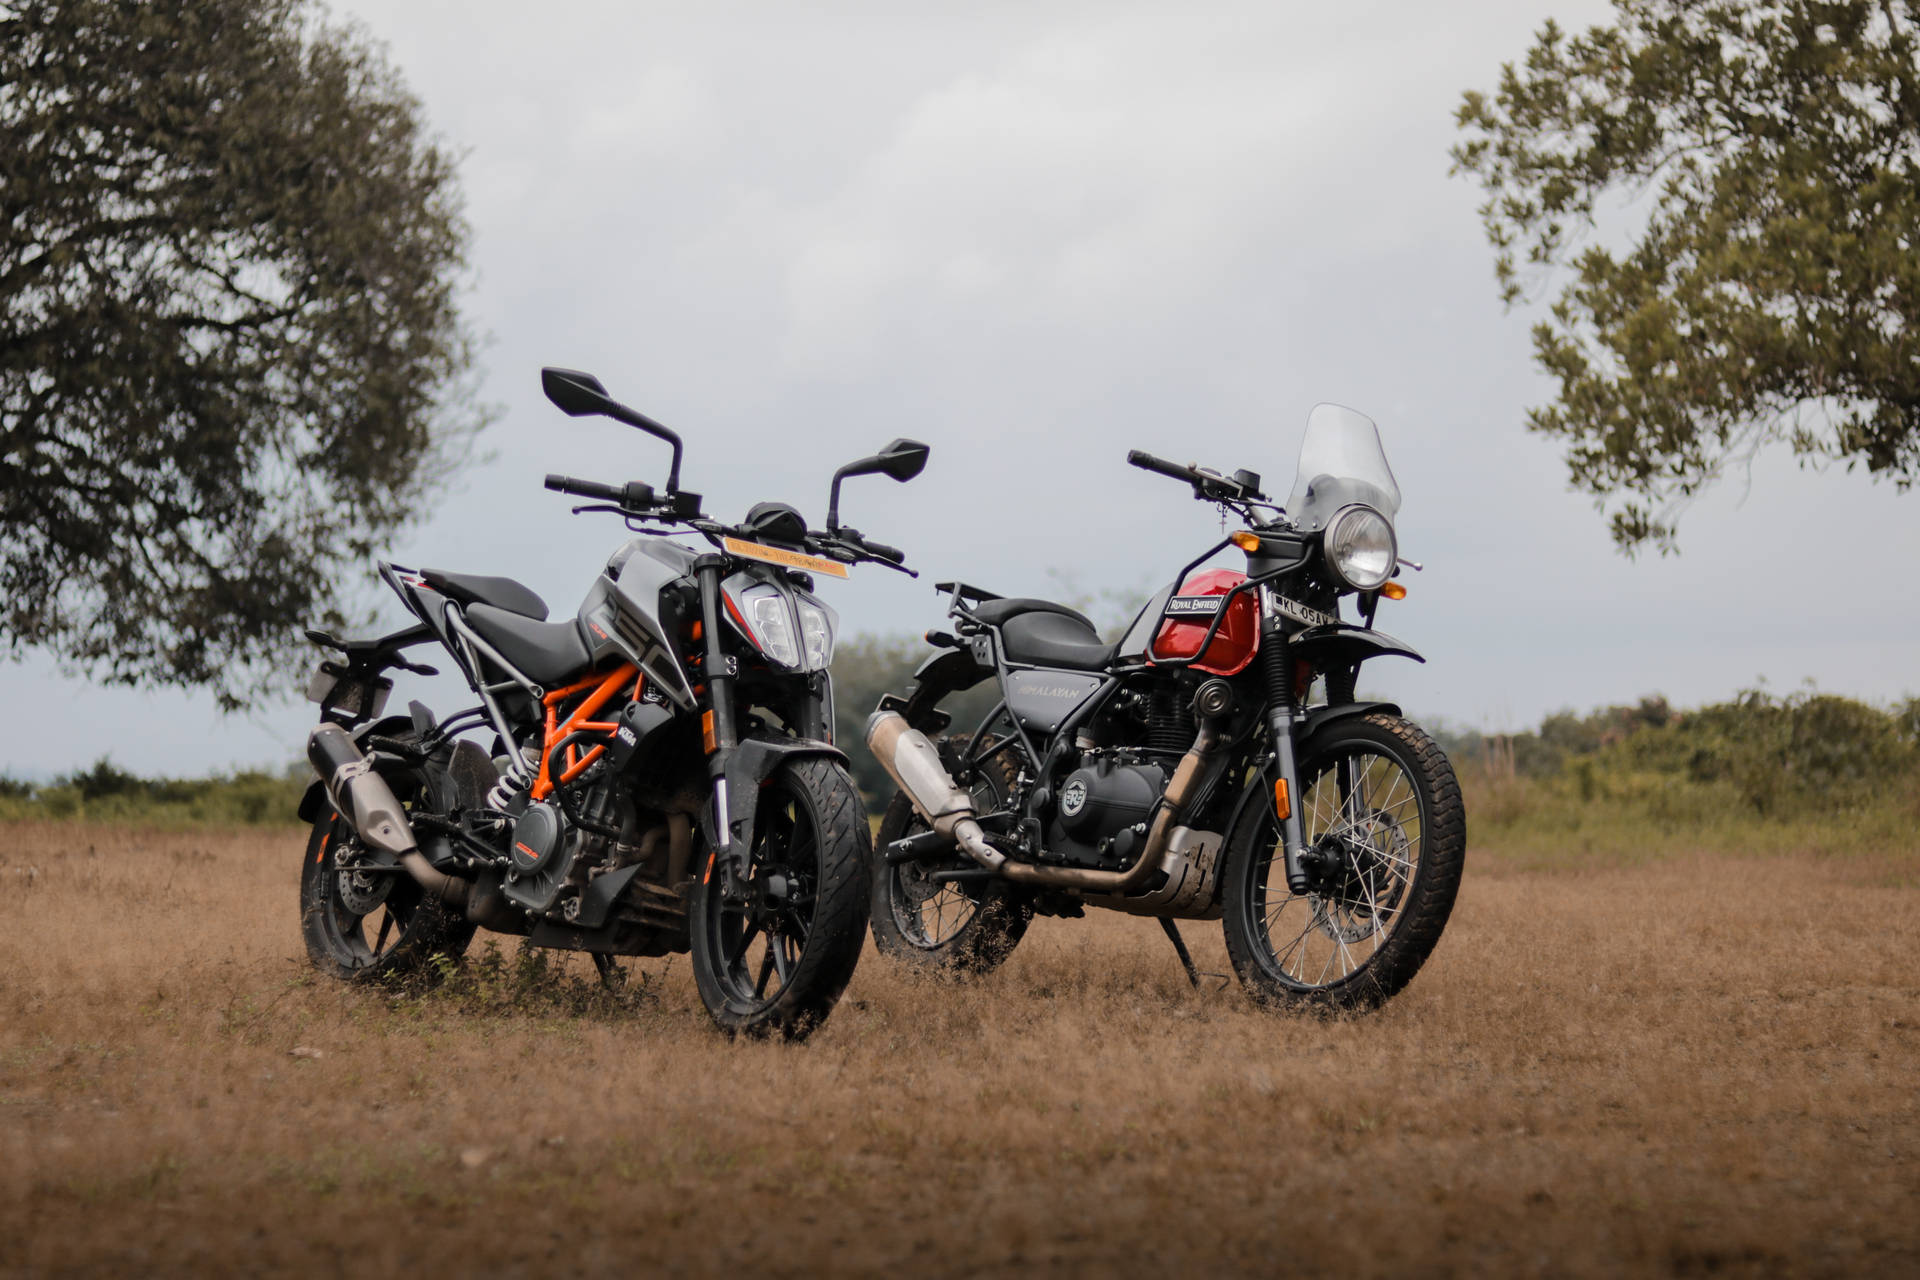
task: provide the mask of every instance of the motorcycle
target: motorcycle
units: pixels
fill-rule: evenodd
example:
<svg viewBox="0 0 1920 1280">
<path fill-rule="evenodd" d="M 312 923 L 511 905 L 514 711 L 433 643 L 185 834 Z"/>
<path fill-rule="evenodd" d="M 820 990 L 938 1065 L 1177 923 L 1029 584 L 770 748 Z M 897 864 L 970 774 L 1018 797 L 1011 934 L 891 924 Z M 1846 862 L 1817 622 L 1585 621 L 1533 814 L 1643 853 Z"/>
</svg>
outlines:
<svg viewBox="0 0 1920 1280">
<path fill-rule="evenodd" d="M 1043 599 L 1005 598 L 959 581 L 940 584 L 954 628 L 926 636 L 934 648 L 904 694 L 887 694 L 867 724 L 868 747 L 898 786 L 876 836 L 871 915 L 878 951 L 923 969 L 981 972 L 1004 962 L 1036 915 L 1082 917 L 1088 906 L 1159 918 L 1191 980 L 1199 979 L 1174 919 L 1221 919 L 1234 973 L 1254 998 L 1272 1007 L 1373 1008 L 1407 985 L 1436 945 L 1455 899 L 1464 860 L 1464 818 L 1457 778 L 1440 747 L 1392 703 L 1355 699 L 1360 665 L 1383 655 L 1425 659 L 1372 625 L 1380 602 L 1406 596 L 1395 530 L 1400 495 L 1372 420 L 1349 409 L 1323 404 L 1310 415 L 1294 488 L 1283 507 L 1267 500 L 1258 475 L 1177 464 L 1134 450 L 1128 462 L 1191 486 L 1192 495 L 1246 524 L 1188 563 L 1111 644 L 1078 611 Z M 941 739 L 952 720 L 941 701 L 990 679 L 998 701 L 971 733 Z M 1245 554 L 1245 570 L 1204 566 L 1229 547 Z M 1358 622 L 1342 619 L 1345 598 L 1357 602 Z"/>
<path fill-rule="evenodd" d="M 590 500 L 573 511 L 617 515 L 635 535 L 613 552 L 572 619 L 551 623 L 538 595 L 510 579 L 378 563 L 378 573 L 418 621 L 382 638 L 347 640 L 310 630 L 308 638 L 329 650 L 307 693 L 322 709 L 308 752 L 317 775 L 298 812 L 312 827 L 300 882 L 303 934 L 312 963 L 341 980 L 433 974 L 435 957 L 460 957 L 478 928 L 524 937 L 531 946 L 589 952 L 610 985 L 623 974 L 616 958 L 690 952 L 701 1000 L 724 1031 L 802 1037 L 828 1015 L 850 978 L 865 938 L 870 831 L 843 752 L 832 743 L 832 660 L 838 617 L 814 593 L 816 577 L 846 578 L 851 565 L 871 562 L 908 573 L 902 553 L 839 523 L 841 481 L 868 473 L 909 481 L 924 468 L 928 446 L 903 438 L 833 474 L 825 530 L 811 530 L 793 506 L 763 501 L 736 526 L 703 515 L 700 495 L 680 490 L 682 442 L 672 430 L 613 400 L 594 376 L 549 367 L 541 376 L 547 398 L 569 416 L 606 416 L 667 441 L 673 452 L 664 492 L 638 481 L 614 485 L 548 474 L 546 489 Z M 406 652 L 431 642 L 449 654 L 479 703 L 441 719 L 416 700 L 405 715 L 382 717 L 394 671 L 436 674 Z M 706 550 L 664 535 L 698 533 Z"/>
</svg>

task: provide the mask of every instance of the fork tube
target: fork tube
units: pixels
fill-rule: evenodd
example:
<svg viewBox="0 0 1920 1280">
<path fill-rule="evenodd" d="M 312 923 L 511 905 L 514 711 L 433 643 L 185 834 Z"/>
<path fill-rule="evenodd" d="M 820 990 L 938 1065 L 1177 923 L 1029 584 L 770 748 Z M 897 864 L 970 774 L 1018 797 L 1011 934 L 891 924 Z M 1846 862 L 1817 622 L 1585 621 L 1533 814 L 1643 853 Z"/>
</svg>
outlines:
<svg viewBox="0 0 1920 1280">
<path fill-rule="evenodd" d="M 1280 822 L 1286 879 L 1290 893 L 1303 894 L 1309 888 L 1302 862 L 1304 839 L 1300 815 L 1301 797 L 1294 747 L 1296 708 L 1290 643 L 1282 619 L 1269 609 L 1262 609 L 1261 657 L 1267 686 L 1269 727 L 1277 776 L 1287 785 L 1288 815 Z"/>
<path fill-rule="evenodd" d="M 700 593 L 705 650 L 703 663 L 712 736 L 715 749 L 707 756 L 708 771 L 712 781 L 713 825 L 716 845 L 725 850 L 731 842 L 726 775 L 728 762 L 738 744 L 733 702 L 733 682 L 721 644 L 721 556 L 703 556 L 695 563 Z"/>
</svg>

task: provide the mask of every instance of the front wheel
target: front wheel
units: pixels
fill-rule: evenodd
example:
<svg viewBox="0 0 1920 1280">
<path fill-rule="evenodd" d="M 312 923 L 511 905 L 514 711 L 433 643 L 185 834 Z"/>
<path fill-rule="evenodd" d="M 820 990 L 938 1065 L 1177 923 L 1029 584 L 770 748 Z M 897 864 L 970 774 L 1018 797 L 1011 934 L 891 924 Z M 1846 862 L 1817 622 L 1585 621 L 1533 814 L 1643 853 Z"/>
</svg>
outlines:
<svg viewBox="0 0 1920 1280">
<path fill-rule="evenodd" d="M 716 1024 L 729 1033 L 802 1039 L 826 1018 L 849 982 L 865 940 L 868 895 L 867 862 L 872 844 L 857 790 L 844 768 L 831 760 L 807 756 L 782 765 L 760 790 L 747 876 L 737 902 L 727 900 L 719 855 L 711 855 L 691 897 L 690 921 L 693 967 L 699 992 Z"/>
<path fill-rule="evenodd" d="M 1224 927 L 1230 958 L 1243 985 L 1260 1001 L 1273 1006 L 1352 1010 L 1375 1008 L 1412 980 L 1438 941 L 1456 896 L 1464 860 L 1464 814 L 1457 780 L 1442 750 L 1421 728 L 1397 717 L 1378 714 L 1337 722 L 1321 734 L 1300 760 L 1300 812 L 1311 888 L 1303 895 L 1288 889 L 1277 821 L 1270 804 L 1254 803 L 1231 833 L 1224 871 Z"/>
</svg>

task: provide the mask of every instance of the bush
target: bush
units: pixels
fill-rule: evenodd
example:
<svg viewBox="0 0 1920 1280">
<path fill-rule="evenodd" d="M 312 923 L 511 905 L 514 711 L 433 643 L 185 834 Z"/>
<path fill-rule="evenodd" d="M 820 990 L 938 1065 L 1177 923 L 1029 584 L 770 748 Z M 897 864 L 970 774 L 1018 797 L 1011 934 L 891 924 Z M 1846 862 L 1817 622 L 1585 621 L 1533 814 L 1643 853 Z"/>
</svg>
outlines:
<svg viewBox="0 0 1920 1280">
<path fill-rule="evenodd" d="M 157 825 L 268 825 L 295 822 L 297 806 L 312 776 L 306 765 L 294 765 L 277 774 L 258 769 L 196 779 L 146 779 L 130 773 L 103 758 L 85 770 L 74 772 L 44 786 L 0 778 L 0 820 L 77 819 Z"/>
</svg>

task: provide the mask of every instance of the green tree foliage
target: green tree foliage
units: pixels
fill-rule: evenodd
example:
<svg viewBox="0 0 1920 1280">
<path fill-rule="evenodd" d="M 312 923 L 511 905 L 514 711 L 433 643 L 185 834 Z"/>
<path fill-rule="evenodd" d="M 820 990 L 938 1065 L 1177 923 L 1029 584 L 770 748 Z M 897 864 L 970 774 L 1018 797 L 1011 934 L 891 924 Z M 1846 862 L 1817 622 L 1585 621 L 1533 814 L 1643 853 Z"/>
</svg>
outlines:
<svg viewBox="0 0 1920 1280">
<path fill-rule="evenodd" d="M 1481 211 L 1506 301 L 1521 300 L 1532 277 L 1566 280 L 1534 338 L 1537 361 L 1559 382 L 1555 402 L 1529 412 L 1529 428 L 1563 441 L 1574 486 L 1595 495 L 1621 548 L 1672 547 L 1676 515 L 1704 484 L 1782 440 L 1807 462 L 1840 461 L 1909 487 L 1920 464 L 1920 65 L 1916 55 L 1916 5 L 1909 0 L 1615 0 L 1615 21 L 1570 38 L 1548 21 L 1523 62 L 1505 66 L 1495 94 L 1467 93 L 1456 118 L 1469 137 L 1454 149 L 1456 171 L 1476 175 L 1489 196 Z M 1622 249 L 1594 243 L 1603 223 Z"/>
<path fill-rule="evenodd" d="M 326 26 L 308 0 L 0 0 L 0 632 L 12 653 L 43 645 L 76 669 L 113 683 L 207 686 L 233 706 L 288 649 L 298 623 L 342 620 L 333 584 L 418 510 L 419 498 L 457 462 L 482 417 L 470 397 L 471 340 L 455 309 L 468 240 L 451 155 L 425 134 L 420 108 L 376 50 L 355 34 Z"/>
</svg>

